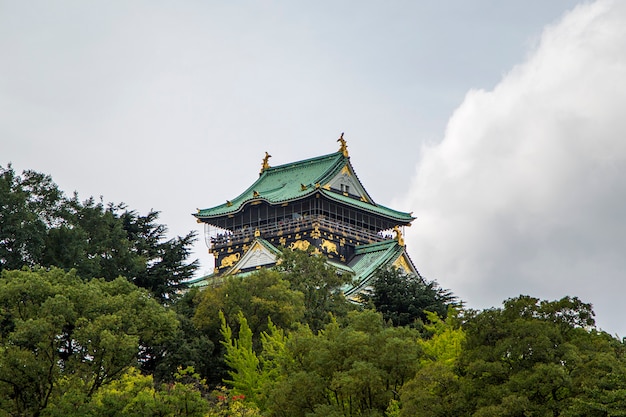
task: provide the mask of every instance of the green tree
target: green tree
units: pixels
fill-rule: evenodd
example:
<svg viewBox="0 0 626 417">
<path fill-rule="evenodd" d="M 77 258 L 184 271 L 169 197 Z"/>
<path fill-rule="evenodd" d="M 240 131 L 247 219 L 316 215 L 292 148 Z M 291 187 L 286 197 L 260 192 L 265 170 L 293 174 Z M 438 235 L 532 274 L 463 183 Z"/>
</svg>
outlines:
<svg viewBox="0 0 626 417">
<path fill-rule="evenodd" d="M 153 362 L 148 367 L 144 364 L 143 369 L 151 371 L 156 381 L 161 382 L 172 382 L 179 368 L 193 368 L 204 378 L 210 377 L 222 364 L 221 359 L 217 358 L 211 354 L 215 349 L 214 343 L 207 334 L 196 327 L 193 320 L 197 305 L 196 301 L 199 292 L 199 288 L 191 288 L 185 292 L 168 307 L 176 313 L 179 325 L 175 332 L 162 347 L 163 351 L 162 355 L 157 356 L 158 360 Z"/>
<path fill-rule="evenodd" d="M 260 347 L 260 333 L 268 330 L 268 318 L 280 328 L 290 328 L 301 319 L 304 313 L 303 297 L 301 292 L 290 289 L 290 283 L 284 279 L 281 274 L 273 270 L 262 269 L 245 277 L 227 277 L 222 284 L 214 287 L 208 287 L 198 294 L 199 301 L 194 318 L 194 322 L 199 328 L 219 337 L 222 326 L 220 316 L 221 311 L 225 317 L 226 322 L 232 329 L 238 329 L 238 317 L 242 312 L 254 336 L 255 347 Z"/>
<path fill-rule="evenodd" d="M 106 205 L 91 198 L 81 203 L 75 196 L 66 202 L 65 224 L 49 230 L 45 246 L 43 265 L 49 266 L 53 265 L 66 269 L 75 268 L 84 279 L 99 278 L 110 280 L 123 276 L 140 287 L 147 289 L 163 303 L 173 302 L 184 287 L 184 281 L 192 277 L 197 267 L 197 261 L 187 262 L 196 233 L 191 231 L 187 236 L 166 239 L 166 225 L 157 223 L 159 213 L 153 210 L 143 217 L 122 204 L 110 204 Z"/>
<path fill-rule="evenodd" d="M 434 417 L 457 416 L 463 415 L 465 409 L 460 380 L 454 371 L 457 365 L 457 361 L 462 352 L 465 336 L 464 330 L 460 328 L 460 321 L 456 318 L 459 312 L 453 308 L 445 321 L 432 312 L 427 313 L 429 323 L 424 326 L 432 336 L 426 339 L 418 339 L 418 344 L 422 349 L 424 355 L 419 362 L 421 366 L 415 377 L 401 387 L 401 402 L 402 406 L 399 415 L 408 417 L 416 415 Z"/>
<path fill-rule="evenodd" d="M 224 338 L 222 343 L 226 349 L 225 358 L 225 362 L 233 371 L 228 372 L 232 379 L 224 381 L 232 386 L 235 392 L 242 393 L 253 402 L 258 403 L 260 399 L 258 398 L 262 393 L 264 383 L 265 383 L 259 359 L 253 349 L 252 340 L 252 333 L 243 314 L 239 313 L 238 317 L 239 327 L 239 336 L 237 339 L 233 338 L 232 329 L 227 325 L 223 314 L 220 314 L 222 325 L 221 332 Z"/>
<path fill-rule="evenodd" d="M 304 296 L 304 305 L 305 309 L 303 321 L 315 332 L 321 329 L 325 324 L 329 323 L 331 314 L 338 318 L 344 316 L 355 307 L 346 300 L 341 291 L 342 286 L 351 282 L 354 276 L 346 272 L 340 273 L 328 264 L 323 256 L 314 255 L 309 252 L 297 250 L 284 249 L 275 269 L 284 274 L 285 279 L 291 283 L 291 289 L 301 292 Z"/>
<path fill-rule="evenodd" d="M 268 405 L 271 415 L 280 416 L 373 416 L 383 415 L 390 406 L 393 400 L 397 400 L 400 387 L 414 376 L 418 366 L 421 351 L 417 343 L 419 335 L 416 330 L 404 327 L 386 327 L 380 314 L 370 310 L 350 312 L 343 322 L 332 321 L 316 334 L 306 327 L 290 333 L 286 341 L 286 355 L 281 360 L 282 377 L 277 378 L 271 390 Z"/>
<path fill-rule="evenodd" d="M 290 285 L 278 271 L 262 269 L 252 274 L 244 277 L 227 277 L 222 284 L 212 287 L 207 287 L 198 294 L 195 300 L 197 305 L 192 322 L 200 332 L 212 342 L 214 347 L 213 351 L 207 352 L 212 366 L 208 373 L 203 375 L 211 386 L 219 385 L 227 375 L 227 367 L 223 361 L 225 352 L 222 343 L 220 312 L 224 315 L 226 323 L 233 331 L 234 337 L 238 337 L 239 327 L 238 317 L 242 313 L 252 333 L 252 339 L 255 353 L 261 349 L 261 334 L 268 330 L 268 319 L 277 326 L 284 329 L 290 329 L 301 320 L 304 313 L 303 297 L 302 293 L 290 289 Z"/>
<path fill-rule="evenodd" d="M 382 313 L 385 320 L 391 320 L 395 326 L 413 325 L 416 321 L 425 322 L 427 318 L 427 312 L 433 312 L 445 319 L 449 307 L 456 305 L 456 297 L 448 290 L 441 289 L 435 281 L 428 282 L 418 275 L 406 274 L 395 268 L 391 269 L 382 270 L 377 273 L 369 299 L 377 310 Z"/>
<path fill-rule="evenodd" d="M 0 282 L 0 387 L 1 406 L 6 412 L 23 416 L 37 416 L 59 395 L 61 386 L 79 387 L 81 392 L 88 397 L 97 392 L 99 388 L 116 380 L 131 366 L 138 365 L 150 359 L 150 347 L 162 345 L 175 331 L 177 324 L 175 315 L 151 298 L 148 293 L 122 278 L 109 282 L 94 279 L 84 283 L 74 272 L 67 273 L 59 269 L 39 270 L 1 271 Z"/>
<path fill-rule="evenodd" d="M 56 226 L 62 215 L 64 199 L 62 193 L 49 176 L 31 171 L 24 171 L 22 176 L 17 175 L 10 164 L 7 168 L 0 167 L 0 269 L 19 269 L 25 266 L 33 266 L 40 264 L 48 228 Z"/>
<path fill-rule="evenodd" d="M 197 261 L 187 262 L 196 233 L 192 232 L 185 236 L 166 240 L 166 226 L 157 223 L 158 212 L 152 211 L 143 217 L 122 204 L 105 204 L 90 198 L 81 202 L 75 194 L 72 198 L 67 198 L 49 176 L 27 170 L 19 177 L 9 165 L 7 169 L 0 167 L 0 269 L 14 270 L 38 265 L 46 267 L 56 266 L 65 270 L 76 269 L 83 279 L 104 278 L 110 281 L 122 276 L 139 286 L 148 289 L 163 303 L 172 302 L 185 286 L 183 282 L 192 277 L 197 267 Z"/>
<path fill-rule="evenodd" d="M 468 316 L 465 328 L 467 337 L 464 351 L 459 360 L 459 371 L 468 409 L 477 416 L 559 415 L 570 416 L 600 416 L 623 415 L 624 405 L 623 396 L 626 380 L 614 377 L 625 373 L 624 348 L 622 343 L 594 330 L 593 311 L 590 304 L 583 303 L 577 298 L 566 297 L 557 301 L 540 301 L 534 297 L 521 296 L 505 301 L 503 309 L 491 309 Z"/>
<path fill-rule="evenodd" d="M 224 355 L 226 364 L 230 367 L 228 374 L 231 379 L 223 381 L 231 386 L 234 392 L 241 395 L 242 399 L 263 411 L 267 409 L 268 393 L 282 377 L 282 372 L 290 361 L 286 346 L 287 337 L 284 331 L 275 326 L 269 319 L 268 326 L 268 331 L 261 332 L 262 350 L 258 355 L 253 349 L 252 338 L 252 331 L 248 326 L 245 317 L 240 313 L 238 317 L 239 325 L 239 337 L 234 339 L 232 329 L 227 325 L 222 313 L 222 327 L 221 331 L 224 338 L 222 343 L 226 351 Z"/>
<path fill-rule="evenodd" d="M 46 417 L 106 417 L 110 416 L 123 417 L 142 417 L 152 416 L 173 417 L 177 416 L 198 417 L 205 416 L 210 408 L 209 402 L 203 397 L 206 387 L 204 383 L 194 371 L 190 368 L 179 370 L 176 375 L 175 381 L 169 384 L 155 384 L 151 375 L 142 375 L 137 368 L 129 368 L 117 379 L 102 387 L 90 397 L 83 396 L 81 392 L 66 388 L 62 395 L 41 414 Z"/>
</svg>

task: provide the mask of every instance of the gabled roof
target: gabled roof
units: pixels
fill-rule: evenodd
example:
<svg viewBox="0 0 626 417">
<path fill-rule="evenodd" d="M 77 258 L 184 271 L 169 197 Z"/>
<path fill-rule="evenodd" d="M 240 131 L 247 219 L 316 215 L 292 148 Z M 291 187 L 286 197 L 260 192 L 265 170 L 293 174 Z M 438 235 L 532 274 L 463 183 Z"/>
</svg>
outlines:
<svg viewBox="0 0 626 417">
<path fill-rule="evenodd" d="M 266 240 L 257 237 L 250 245 L 238 262 L 226 271 L 225 275 L 235 275 L 239 273 L 243 270 L 248 270 L 252 268 L 257 268 L 275 264 L 276 260 L 281 253 L 279 249 Z"/>
<path fill-rule="evenodd" d="M 360 198 L 344 195 L 330 189 L 329 183 L 344 170 L 354 173 L 348 156 L 340 151 L 334 153 L 274 167 L 264 168 L 259 177 L 250 187 L 237 197 L 220 205 L 200 210 L 193 215 L 201 220 L 215 218 L 239 212 L 249 203 L 264 201 L 272 205 L 298 200 L 308 197 L 315 193 L 320 193 L 336 201 L 383 216 L 398 220 L 399 223 L 410 223 L 414 218 L 408 213 L 401 212 L 376 204 L 367 193 L 358 179 Z"/>
<path fill-rule="evenodd" d="M 348 297 L 357 294 L 369 286 L 377 271 L 393 266 L 401 258 L 410 269 L 407 273 L 417 273 L 417 271 L 406 254 L 404 246 L 399 244 L 397 240 L 393 239 L 366 245 L 360 245 L 355 248 L 355 254 L 348 265 L 354 272 L 355 277 L 355 281 L 351 286 L 344 288 L 344 294 Z"/>
</svg>

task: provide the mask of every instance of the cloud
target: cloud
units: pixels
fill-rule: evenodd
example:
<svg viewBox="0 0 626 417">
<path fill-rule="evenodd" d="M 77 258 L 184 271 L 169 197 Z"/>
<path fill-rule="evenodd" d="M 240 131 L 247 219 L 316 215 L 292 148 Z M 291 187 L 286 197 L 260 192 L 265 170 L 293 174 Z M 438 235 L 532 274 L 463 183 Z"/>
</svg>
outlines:
<svg viewBox="0 0 626 417">
<path fill-rule="evenodd" d="M 601 1 L 576 7 L 555 24 L 545 28 L 540 40 L 523 63 L 513 68 L 492 91 L 471 90 L 450 119 L 442 142 L 424 146 L 409 193 L 400 206 L 409 207 L 418 218 L 407 237 L 409 248 L 420 271 L 427 277 L 450 289 L 474 308 L 498 306 L 507 298 L 525 294 L 550 299 L 571 295 L 594 304 L 598 325 L 608 331 L 626 336 L 626 327 L 621 318 L 626 312 L 623 300 L 626 287 L 626 131 L 626 2 Z"/>
</svg>

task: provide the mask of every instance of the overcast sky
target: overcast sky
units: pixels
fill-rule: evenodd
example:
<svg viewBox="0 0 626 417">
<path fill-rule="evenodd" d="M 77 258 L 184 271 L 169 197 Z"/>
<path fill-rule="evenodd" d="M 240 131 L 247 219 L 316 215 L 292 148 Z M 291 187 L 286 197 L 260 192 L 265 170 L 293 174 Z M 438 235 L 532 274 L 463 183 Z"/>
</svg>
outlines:
<svg viewBox="0 0 626 417">
<path fill-rule="evenodd" d="M 377 203 L 413 213 L 419 218 L 407 232 L 408 252 L 423 275 L 450 289 L 473 308 L 499 307 L 504 299 L 522 294 L 551 299 L 572 295 L 594 304 L 600 328 L 626 336 L 626 303 L 622 303 L 626 265 L 626 226 L 621 217 L 626 211 L 626 119 L 626 3 L 615 1 L 532 0 L 520 1 L 258 1 L 0 1 L 0 165 L 48 173 L 67 194 L 77 191 L 82 198 L 103 196 L 105 202 L 124 202 L 141 213 L 156 209 L 173 236 L 201 230 L 190 213 L 234 198 L 257 178 L 265 150 L 272 154 L 271 166 L 337 151 L 339 133 L 344 132 L 354 169 Z M 205 273 L 213 267 L 201 237 L 195 251 Z"/>
</svg>

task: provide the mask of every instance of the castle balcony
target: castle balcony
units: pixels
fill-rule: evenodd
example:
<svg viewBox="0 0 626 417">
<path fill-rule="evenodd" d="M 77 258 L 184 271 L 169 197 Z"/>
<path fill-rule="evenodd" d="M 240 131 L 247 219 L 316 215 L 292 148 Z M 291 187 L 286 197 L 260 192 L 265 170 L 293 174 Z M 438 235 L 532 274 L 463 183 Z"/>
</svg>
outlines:
<svg viewBox="0 0 626 417">
<path fill-rule="evenodd" d="M 384 231 L 376 233 L 361 227 L 328 218 L 322 215 L 313 215 L 294 219 L 288 219 L 257 226 L 250 226 L 235 230 L 228 230 L 220 229 L 209 226 L 205 228 L 205 239 L 209 249 L 216 249 L 249 242 L 253 240 L 257 232 L 259 237 L 268 238 L 296 233 L 308 230 L 312 230 L 316 227 L 322 230 L 354 238 L 359 241 L 371 243 L 383 241 L 392 237 Z"/>
</svg>

